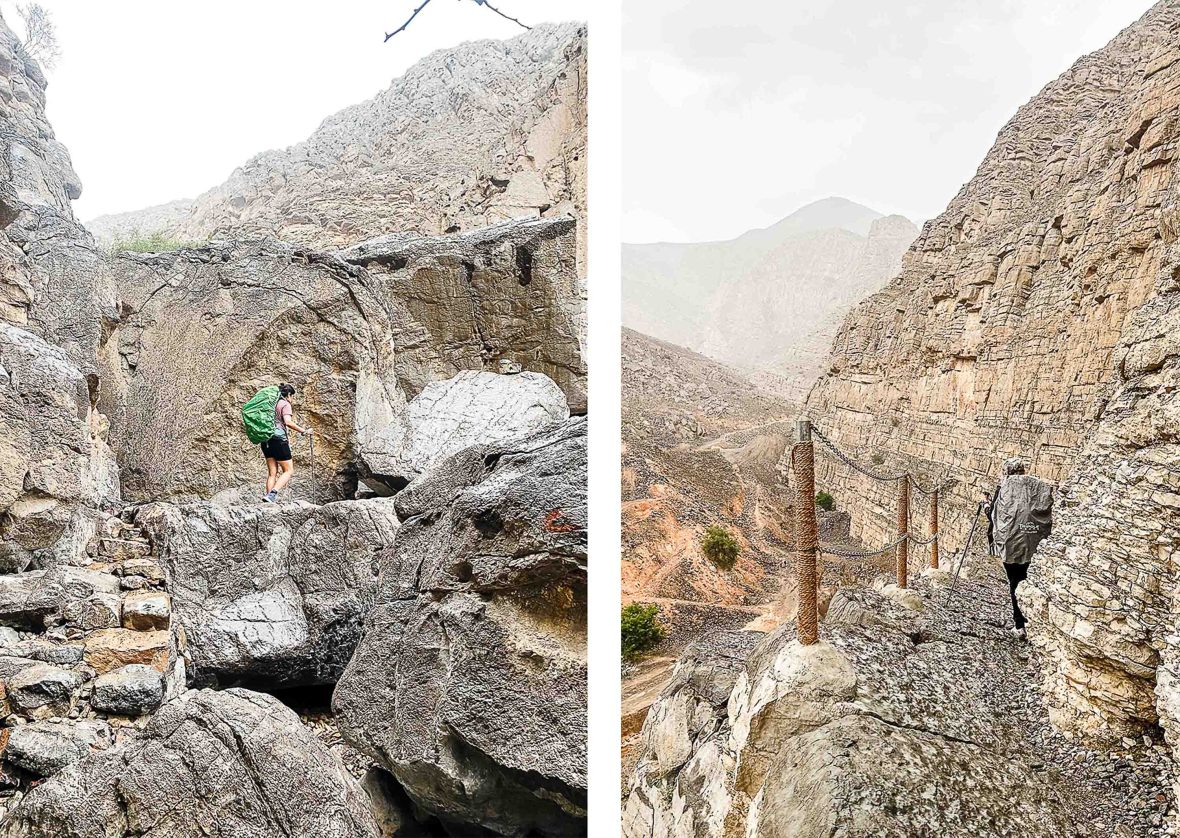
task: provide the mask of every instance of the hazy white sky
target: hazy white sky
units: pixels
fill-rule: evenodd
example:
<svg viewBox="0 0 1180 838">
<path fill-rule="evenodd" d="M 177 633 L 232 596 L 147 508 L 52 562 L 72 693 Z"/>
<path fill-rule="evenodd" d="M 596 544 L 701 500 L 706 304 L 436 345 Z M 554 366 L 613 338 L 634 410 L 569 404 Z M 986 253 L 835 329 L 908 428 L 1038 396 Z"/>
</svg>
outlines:
<svg viewBox="0 0 1180 838">
<path fill-rule="evenodd" d="M 811 200 L 838 194 L 882 211 L 921 220 L 937 215 L 977 167 L 1003 125 L 1023 103 L 1085 53 L 1098 49 L 1153 5 L 1149 0 L 784 0 L 625 0 L 623 7 L 623 237 L 628 242 L 726 239 L 753 227 L 765 227 Z"/>
<path fill-rule="evenodd" d="M 55 18 L 64 56 L 50 75 L 46 109 L 57 136 L 67 146 L 83 183 L 83 195 L 73 206 L 80 220 L 196 195 L 223 181 L 233 169 L 258 152 L 304 140 L 329 114 L 375 95 L 420 58 L 434 50 L 474 39 L 511 37 L 524 31 L 471 2 L 434 0 L 405 32 L 382 44 L 384 33 L 397 27 L 421 0 L 336 0 L 316 3 L 285 0 L 204 0 L 189 2 L 154 0 L 41 0 Z M 499 0 L 496 6 L 528 23 L 586 19 L 591 0 Z M 0 4 L 12 29 L 23 35 L 11 1 Z"/>
</svg>

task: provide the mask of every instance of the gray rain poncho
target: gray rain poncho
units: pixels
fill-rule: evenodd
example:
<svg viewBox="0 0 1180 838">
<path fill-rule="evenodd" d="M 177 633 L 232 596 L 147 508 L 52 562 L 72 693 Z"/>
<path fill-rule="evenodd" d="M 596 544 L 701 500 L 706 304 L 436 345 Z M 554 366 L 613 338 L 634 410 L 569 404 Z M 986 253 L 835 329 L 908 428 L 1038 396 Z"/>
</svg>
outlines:
<svg viewBox="0 0 1180 838">
<path fill-rule="evenodd" d="M 994 528 L 995 549 L 1003 562 L 1011 564 L 1028 564 L 1041 540 L 1050 533 L 1053 497 L 1050 485 L 1035 477 L 1023 474 L 1011 474 L 1003 478 L 997 496 L 993 502 L 992 517 Z"/>
</svg>

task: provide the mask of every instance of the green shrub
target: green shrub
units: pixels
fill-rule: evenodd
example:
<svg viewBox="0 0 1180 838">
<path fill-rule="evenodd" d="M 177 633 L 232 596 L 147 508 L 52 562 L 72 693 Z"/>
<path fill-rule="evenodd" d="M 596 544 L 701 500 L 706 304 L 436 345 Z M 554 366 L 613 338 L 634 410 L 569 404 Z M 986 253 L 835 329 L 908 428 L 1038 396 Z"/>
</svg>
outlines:
<svg viewBox="0 0 1180 838">
<path fill-rule="evenodd" d="M 172 238 L 162 231 L 157 231 L 147 234 L 143 234 L 137 231 L 133 231 L 122 238 L 117 239 L 110 245 L 109 250 L 113 255 L 121 252 L 152 253 L 169 252 L 189 248 L 200 247 L 202 243 Z"/>
<path fill-rule="evenodd" d="M 658 620 L 659 607 L 653 604 L 632 603 L 622 608 L 621 617 L 621 629 L 622 651 L 625 660 L 634 660 L 658 644 L 665 636 L 665 630 Z"/>
<path fill-rule="evenodd" d="M 740 546 L 734 537 L 723 527 L 716 525 L 712 525 L 707 529 L 702 542 L 702 550 L 705 556 L 717 567 L 724 570 L 729 570 L 733 568 L 740 552 Z"/>
<path fill-rule="evenodd" d="M 834 509 L 835 503 L 833 496 L 826 492 L 821 491 L 817 493 L 815 500 L 817 507 L 825 511 L 831 511 Z"/>
</svg>

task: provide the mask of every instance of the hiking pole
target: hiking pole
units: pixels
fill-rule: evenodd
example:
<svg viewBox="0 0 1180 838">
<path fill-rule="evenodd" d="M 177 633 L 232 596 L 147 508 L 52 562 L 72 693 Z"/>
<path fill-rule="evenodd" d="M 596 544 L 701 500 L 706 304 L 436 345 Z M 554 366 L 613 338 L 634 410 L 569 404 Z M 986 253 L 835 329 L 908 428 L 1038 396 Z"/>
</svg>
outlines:
<svg viewBox="0 0 1180 838">
<path fill-rule="evenodd" d="M 313 468 L 315 464 L 314 441 L 314 435 L 310 432 L 306 435 L 308 436 L 310 453 L 310 464 Z"/>
<path fill-rule="evenodd" d="M 944 602 L 948 602 L 954 590 L 972 543 L 977 527 L 980 515 L 985 504 L 981 501 L 977 506 L 966 541 L 959 556 L 958 562 L 954 569 Z"/>
</svg>

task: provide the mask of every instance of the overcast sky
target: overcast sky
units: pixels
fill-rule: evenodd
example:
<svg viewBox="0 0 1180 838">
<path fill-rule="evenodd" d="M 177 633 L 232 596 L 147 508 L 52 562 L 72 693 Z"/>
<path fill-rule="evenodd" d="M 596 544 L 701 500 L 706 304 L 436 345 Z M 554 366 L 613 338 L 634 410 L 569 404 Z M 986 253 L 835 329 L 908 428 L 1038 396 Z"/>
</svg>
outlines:
<svg viewBox="0 0 1180 838">
<path fill-rule="evenodd" d="M 73 206 L 80 220 L 196 195 L 222 182 L 234 168 L 261 151 L 290 145 L 304 139 L 330 114 L 375 95 L 420 58 L 434 50 L 474 39 L 512 37 L 524 31 L 472 2 L 434 0 L 405 32 L 382 44 L 384 33 L 395 29 L 418 4 L 420 0 L 337 0 L 315 3 L 280 0 L 204 0 L 189 2 L 154 0 L 41 0 L 56 20 L 63 56 L 56 70 L 50 72 L 46 109 L 57 136 L 67 146 L 83 183 L 83 195 Z M 585 19 L 591 0 L 501 0 L 495 5 L 527 22 Z M 0 2 L 6 20 L 19 35 L 23 33 L 11 2 Z"/>
<path fill-rule="evenodd" d="M 623 238 L 629 242 L 727 239 L 751 228 L 767 226 L 812 200 L 836 194 L 879 210 L 923 220 L 937 215 L 974 172 L 1002 126 L 1023 103 L 1085 53 L 1098 49 L 1153 5 L 1150 0 L 823 0 L 768 2 L 758 0 L 646 0 L 623 4 Z"/>
</svg>

